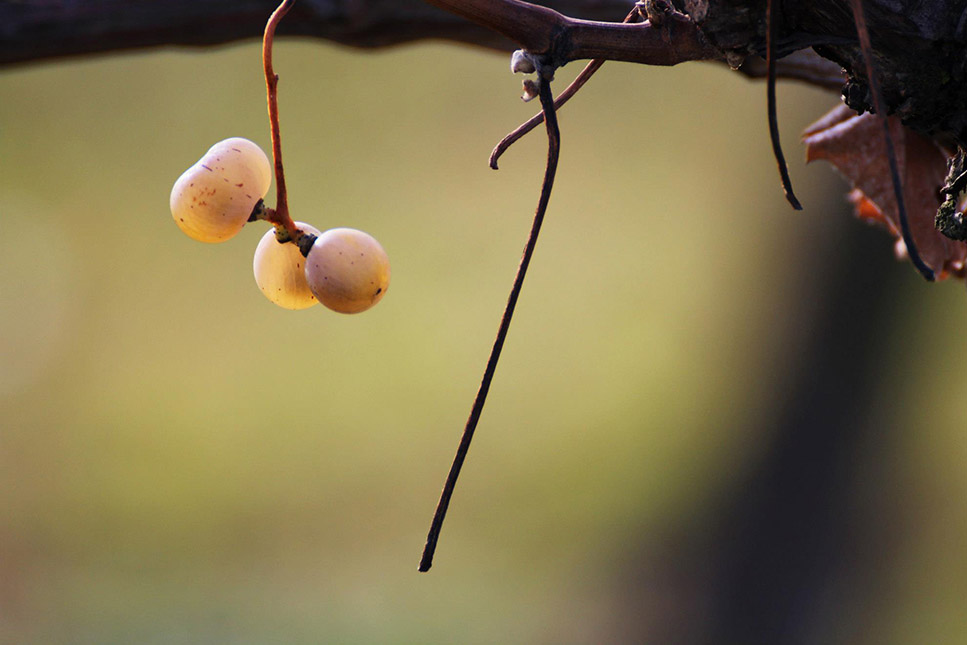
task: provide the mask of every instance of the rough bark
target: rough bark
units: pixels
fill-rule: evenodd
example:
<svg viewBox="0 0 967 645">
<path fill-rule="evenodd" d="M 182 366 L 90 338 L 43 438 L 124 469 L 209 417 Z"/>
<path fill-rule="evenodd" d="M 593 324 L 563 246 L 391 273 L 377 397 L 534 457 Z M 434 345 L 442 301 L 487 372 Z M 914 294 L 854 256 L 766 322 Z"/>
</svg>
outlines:
<svg viewBox="0 0 967 645">
<path fill-rule="evenodd" d="M 863 0 L 874 53 L 874 64 L 888 113 L 898 115 L 904 123 L 947 144 L 965 146 L 967 138 L 967 0 Z M 780 54 L 811 46 L 822 56 L 840 65 L 849 72 L 849 80 L 842 91 L 848 105 L 858 111 L 872 111 L 872 99 L 853 20 L 849 0 L 774 0 L 780 4 Z M 765 0 L 682 0 L 682 6 L 693 16 L 708 39 L 735 58 L 764 51 L 766 30 L 764 22 Z"/>
</svg>

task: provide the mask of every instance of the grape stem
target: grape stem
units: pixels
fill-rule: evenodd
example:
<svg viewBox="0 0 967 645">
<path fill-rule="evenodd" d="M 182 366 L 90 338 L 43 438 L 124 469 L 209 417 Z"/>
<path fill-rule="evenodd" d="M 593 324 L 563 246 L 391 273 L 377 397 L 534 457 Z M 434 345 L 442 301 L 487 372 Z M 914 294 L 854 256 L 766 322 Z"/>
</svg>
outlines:
<svg viewBox="0 0 967 645">
<path fill-rule="evenodd" d="M 433 518 L 418 571 L 425 572 L 430 569 L 444 519 L 458 478 L 483 408 L 531 258 L 533 254 L 549 201 L 558 163 L 560 147 L 560 133 L 556 116 L 554 99 L 550 86 L 554 70 L 552 66 L 540 66 L 539 95 L 548 137 L 548 154 L 541 192 L 531 229 L 499 327 L 486 368 Z"/>
<path fill-rule="evenodd" d="M 279 76 L 273 71 L 272 56 L 275 31 L 278 24 L 290 9 L 295 0 L 284 0 L 271 15 L 266 25 L 263 38 L 262 57 L 267 90 L 267 101 L 277 193 L 275 210 L 266 208 L 265 220 L 275 225 L 278 238 L 282 241 L 290 240 L 298 244 L 303 234 L 290 217 L 288 209 L 286 188 L 282 161 L 277 92 Z"/>
<path fill-rule="evenodd" d="M 935 280 L 934 271 L 923 260 L 920 256 L 910 228 L 905 204 L 903 184 L 899 171 L 896 151 L 883 99 L 873 65 L 872 47 L 861 0 L 851 0 L 851 5 L 872 97 L 874 110 L 880 117 L 884 134 L 884 139 L 897 208 L 902 238 L 911 261 L 924 278 L 931 282 Z"/>
<path fill-rule="evenodd" d="M 801 204 L 795 195 L 782 149 L 778 130 L 776 90 L 776 42 L 778 34 L 779 13 L 779 7 L 776 0 L 767 0 L 766 11 L 767 30 L 766 35 L 767 93 L 767 110 L 770 139 L 780 175 L 781 184 L 786 199 L 795 210 L 802 210 Z"/>
</svg>

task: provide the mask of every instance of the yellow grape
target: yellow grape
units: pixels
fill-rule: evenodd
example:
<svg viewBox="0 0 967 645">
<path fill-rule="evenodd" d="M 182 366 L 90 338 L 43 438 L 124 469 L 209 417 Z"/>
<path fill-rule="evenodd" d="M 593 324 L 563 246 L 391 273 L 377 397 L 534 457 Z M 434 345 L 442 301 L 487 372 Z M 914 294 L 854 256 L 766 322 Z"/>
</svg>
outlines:
<svg viewBox="0 0 967 645">
<path fill-rule="evenodd" d="M 293 310 L 305 309 L 319 303 L 307 284 L 305 270 L 306 260 L 295 243 L 278 243 L 274 228 L 266 232 L 257 246 L 254 257 L 253 268 L 256 282 L 259 288 L 268 299 L 280 307 Z M 300 222 L 295 222 L 296 226 L 304 232 L 318 236 L 321 232 L 313 226 Z"/>
<path fill-rule="evenodd" d="M 175 222 L 188 236 L 200 241 L 212 243 L 225 241 L 238 233 L 246 222 L 258 200 L 264 197 L 271 185 L 272 169 L 267 157 L 258 145 L 244 138 L 229 138 L 213 145 L 202 158 L 182 174 L 174 184 L 170 197 L 170 207 Z"/>
<path fill-rule="evenodd" d="M 342 313 L 358 313 L 370 308 L 382 299 L 388 289 L 390 277 L 390 269 L 388 257 L 381 245 L 371 236 L 364 232 L 348 228 L 339 228 L 326 231 L 319 236 L 309 251 L 305 269 L 307 282 L 312 292 L 319 301 L 330 309 Z"/>
</svg>

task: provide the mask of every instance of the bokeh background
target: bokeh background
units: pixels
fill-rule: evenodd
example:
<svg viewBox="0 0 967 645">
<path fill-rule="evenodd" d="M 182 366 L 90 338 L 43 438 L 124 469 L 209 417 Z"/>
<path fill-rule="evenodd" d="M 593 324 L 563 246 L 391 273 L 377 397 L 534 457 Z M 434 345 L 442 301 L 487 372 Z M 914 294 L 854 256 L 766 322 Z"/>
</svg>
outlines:
<svg viewBox="0 0 967 645">
<path fill-rule="evenodd" d="M 178 175 L 219 139 L 243 135 L 270 149 L 258 42 L 194 51 L 157 51 L 24 66 L 0 71 L 0 641 L 12 643 L 448 643 L 735 642 L 894 643 L 966 641 L 967 438 L 964 391 L 967 296 L 962 283 L 925 284 L 910 266 L 895 262 L 888 236 L 851 219 L 842 180 L 827 166 L 803 167 L 797 133 L 836 102 L 837 96 L 795 84 L 780 85 L 780 123 L 803 213 L 793 212 L 783 199 L 768 141 L 764 87 L 718 65 L 690 64 L 667 70 L 609 63 L 562 113 L 563 155 L 548 218 L 482 420 L 429 574 L 416 572 L 429 521 L 483 369 L 537 200 L 546 148 L 539 130 L 510 150 L 497 173 L 486 168 L 492 144 L 532 113 L 502 55 L 439 43 L 365 52 L 285 38 L 276 45 L 284 153 L 292 214 L 321 228 L 353 225 L 377 236 L 394 262 L 391 289 L 378 308 L 357 316 L 278 310 L 255 287 L 250 258 L 265 225 L 253 225 L 224 245 L 202 245 L 180 234 L 167 209 L 169 189 Z M 574 63 L 559 72 L 558 90 L 580 69 Z"/>
</svg>

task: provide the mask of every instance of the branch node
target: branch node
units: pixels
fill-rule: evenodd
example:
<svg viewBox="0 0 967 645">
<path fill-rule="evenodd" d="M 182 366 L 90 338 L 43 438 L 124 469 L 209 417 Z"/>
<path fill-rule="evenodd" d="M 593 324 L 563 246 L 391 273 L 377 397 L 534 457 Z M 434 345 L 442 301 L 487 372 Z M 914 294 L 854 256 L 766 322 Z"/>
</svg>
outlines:
<svg viewBox="0 0 967 645">
<path fill-rule="evenodd" d="M 494 148 L 489 159 L 489 164 L 492 169 L 497 170 L 499 158 L 511 145 L 524 136 L 544 121 L 544 111 L 542 110 L 502 139 Z M 572 82 L 554 101 L 554 110 L 559 110 L 570 98 L 574 96 L 604 63 L 604 59 L 592 59 Z M 624 18 L 623 23 L 632 23 L 638 21 L 647 16 L 643 11 L 647 2 L 638 2 L 632 10 Z M 514 58 L 512 57 L 511 70 L 515 71 Z M 531 56 L 521 49 L 522 54 Z"/>
</svg>

